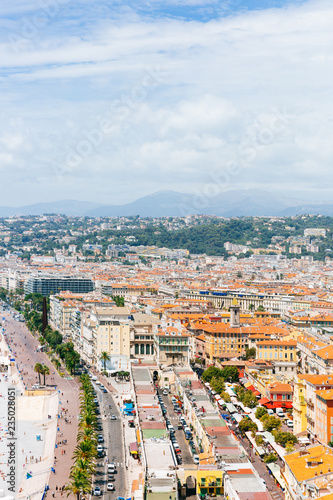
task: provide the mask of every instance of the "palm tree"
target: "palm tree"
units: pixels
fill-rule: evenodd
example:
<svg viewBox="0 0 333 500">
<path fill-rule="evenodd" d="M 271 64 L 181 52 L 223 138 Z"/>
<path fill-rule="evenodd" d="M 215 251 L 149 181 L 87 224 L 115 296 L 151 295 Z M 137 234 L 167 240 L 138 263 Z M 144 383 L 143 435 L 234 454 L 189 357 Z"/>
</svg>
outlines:
<svg viewBox="0 0 333 500">
<path fill-rule="evenodd" d="M 73 454 L 73 458 L 77 459 L 85 459 L 89 460 L 96 457 L 97 456 L 97 452 L 95 444 L 91 441 L 81 441 L 83 442 L 79 442 L 75 449 Z"/>
<path fill-rule="evenodd" d="M 57 359 L 54 360 L 54 364 L 56 367 L 58 371 L 61 365 L 61 362 Z"/>
<path fill-rule="evenodd" d="M 76 496 L 77 500 L 80 500 L 81 493 L 83 494 L 88 492 L 91 488 L 91 480 L 87 476 L 86 472 L 80 468 L 74 470 L 70 475 L 71 481 L 64 489 L 68 492 L 67 497 L 72 493 Z"/>
<path fill-rule="evenodd" d="M 109 355 L 106 351 L 102 351 L 104 352 L 101 352 L 100 359 L 103 361 L 104 365 L 104 371 L 106 371 L 106 361 L 110 361 L 110 359 L 111 359 Z"/>
<path fill-rule="evenodd" d="M 41 379 L 40 375 L 41 375 L 43 369 L 43 365 L 40 363 L 36 363 L 34 369 L 34 371 L 38 373 L 39 384 L 41 384 Z"/>
<path fill-rule="evenodd" d="M 44 379 L 44 387 L 45 385 L 45 379 L 46 375 L 49 375 L 50 374 L 50 370 L 48 366 L 43 364 L 42 367 L 41 374 L 43 375 Z"/>
<path fill-rule="evenodd" d="M 83 459 L 78 459 L 72 467 L 70 476 L 76 473 L 76 469 L 79 470 L 84 471 L 87 476 L 89 480 L 93 475 L 95 473 L 95 469 L 94 464 L 91 460 Z"/>
<path fill-rule="evenodd" d="M 79 365 L 80 360 L 80 356 L 75 350 L 71 351 L 66 355 L 66 363 L 67 365 L 70 369 L 71 373 L 75 375 L 75 368 L 78 363 Z"/>
<path fill-rule="evenodd" d="M 84 427 L 78 432 L 77 439 L 79 441 L 83 441 L 90 440 L 96 442 L 96 432 L 94 428 L 95 427 Z"/>
</svg>

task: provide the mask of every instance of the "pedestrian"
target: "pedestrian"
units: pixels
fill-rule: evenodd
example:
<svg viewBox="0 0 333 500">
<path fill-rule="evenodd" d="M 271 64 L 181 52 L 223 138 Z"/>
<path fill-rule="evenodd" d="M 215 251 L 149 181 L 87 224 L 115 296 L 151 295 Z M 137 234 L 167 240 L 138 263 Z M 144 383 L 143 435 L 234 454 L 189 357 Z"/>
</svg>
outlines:
<svg viewBox="0 0 333 500">
<path fill-rule="evenodd" d="M 52 492 L 52 496 L 54 499 L 55 496 L 55 492 Z"/>
</svg>

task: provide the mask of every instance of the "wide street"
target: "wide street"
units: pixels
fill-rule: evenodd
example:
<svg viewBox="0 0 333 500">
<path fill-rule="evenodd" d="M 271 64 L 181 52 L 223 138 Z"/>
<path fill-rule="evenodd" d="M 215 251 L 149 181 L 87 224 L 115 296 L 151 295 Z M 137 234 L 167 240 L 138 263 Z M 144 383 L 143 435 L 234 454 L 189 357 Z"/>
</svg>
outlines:
<svg viewBox="0 0 333 500">
<path fill-rule="evenodd" d="M 99 403 L 100 415 L 103 429 L 102 433 L 104 438 L 104 445 L 105 457 L 99 460 L 96 475 L 96 480 L 94 484 L 100 486 L 102 492 L 106 499 L 111 500 L 117 498 L 118 496 L 125 497 L 126 491 L 126 483 L 123 434 L 122 428 L 123 424 L 122 417 L 118 409 L 117 399 L 112 396 L 109 392 L 105 393 L 101 390 L 97 384 L 93 383 Z M 107 491 L 108 478 L 107 467 L 107 462 L 113 462 L 116 466 L 115 480 L 113 482 L 115 491 Z M 115 416 L 117 420 L 112 420 L 110 416 Z"/>
</svg>

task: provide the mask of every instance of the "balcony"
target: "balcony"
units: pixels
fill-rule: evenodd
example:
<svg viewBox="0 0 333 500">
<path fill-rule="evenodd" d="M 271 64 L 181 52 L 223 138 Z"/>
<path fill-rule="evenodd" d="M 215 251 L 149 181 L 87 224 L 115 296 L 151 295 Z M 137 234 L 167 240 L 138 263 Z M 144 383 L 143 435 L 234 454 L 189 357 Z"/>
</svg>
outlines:
<svg viewBox="0 0 333 500">
<path fill-rule="evenodd" d="M 315 422 L 311 416 L 310 415 L 306 415 L 306 416 L 308 423 L 313 426 Z"/>
<path fill-rule="evenodd" d="M 305 401 L 309 407 L 314 408 L 314 405 L 312 399 L 305 399 Z"/>
</svg>

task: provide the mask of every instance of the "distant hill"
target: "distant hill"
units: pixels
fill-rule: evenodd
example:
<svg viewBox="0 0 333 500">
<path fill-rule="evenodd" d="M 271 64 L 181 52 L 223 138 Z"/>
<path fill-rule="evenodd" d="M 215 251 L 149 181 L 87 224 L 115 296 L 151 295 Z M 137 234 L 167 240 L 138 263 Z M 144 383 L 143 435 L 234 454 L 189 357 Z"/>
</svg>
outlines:
<svg viewBox="0 0 333 500">
<path fill-rule="evenodd" d="M 110 205 L 100 206 L 94 209 L 88 211 L 87 215 L 92 216 L 129 216 L 134 215 L 159 217 L 168 216 L 181 216 L 197 214 L 224 216 L 228 217 L 233 216 L 264 216 L 277 215 L 282 211 L 295 204 L 295 200 L 286 200 L 275 196 L 268 192 L 255 190 L 236 190 L 222 193 L 217 196 L 212 197 L 200 196 L 170 191 L 161 191 L 139 199 L 131 203 L 122 205 Z"/>
<path fill-rule="evenodd" d="M 104 217 L 132 216 L 139 215 L 145 217 L 181 216 L 198 214 L 223 216 L 227 217 L 238 216 L 290 216 L 300 214 L 312 214 L 333 215 L 333 205 L 329 203 L 325 204 L 321 203 L 307 203 L 302 200 L 291 200 L 265 191 L 252 189 L 252 190 L 232 190 L 210 197 L 172 191 L 160 191 L 138 199 L 130 203 L 119 205 L 104 205 L 91 202 L 68 200 L 40 203 L 19 207 L 0 207 L 0 217 L 7 217 L 13 215 L 41 215 L 47 213 L 56 213 L 75 216 Z"/>
<path fill-rule="evenodd" d="M 65 200 L 61 201 L 40 203 L 19 207 L 12 207 L 0 206 L 0 217 L 6 217 L 16 215 L 42 215 L 46 213 L 53 213 L 77 216 L 83 216 L 86 212 L 100 206 L 96 203 L 71 200 Z"/>
</svg>

